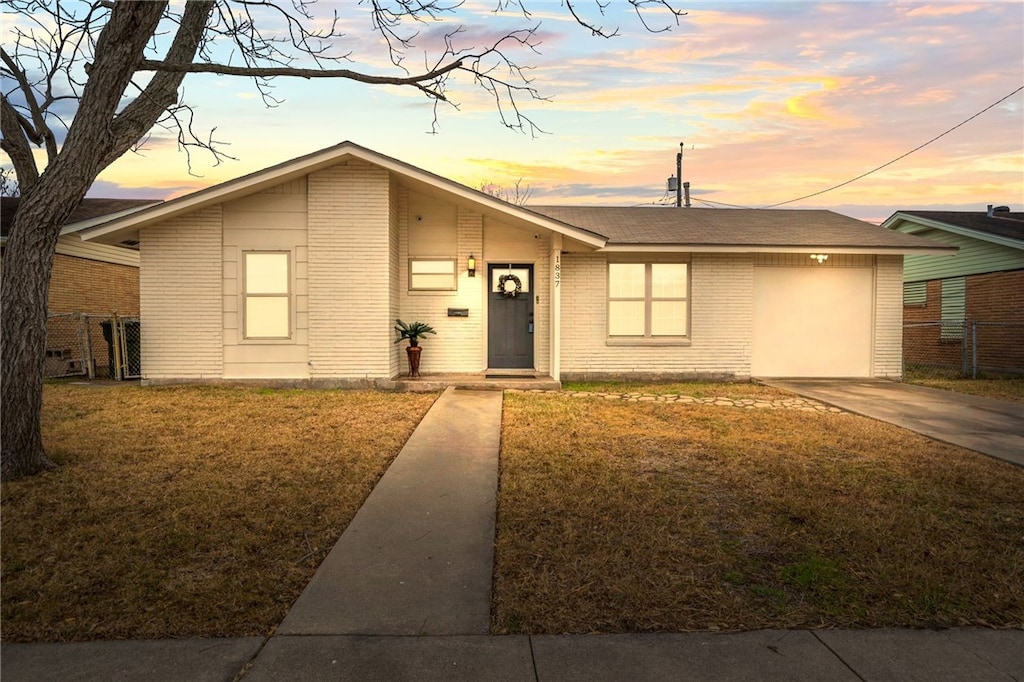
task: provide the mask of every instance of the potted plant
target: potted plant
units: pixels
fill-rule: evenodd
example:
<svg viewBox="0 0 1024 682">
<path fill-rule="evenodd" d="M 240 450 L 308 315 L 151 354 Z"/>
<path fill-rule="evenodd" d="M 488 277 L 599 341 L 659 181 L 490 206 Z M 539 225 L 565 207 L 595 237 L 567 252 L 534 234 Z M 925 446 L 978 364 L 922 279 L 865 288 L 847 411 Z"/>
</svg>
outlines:
<svg viewBox="0 0 1024 682">
<path fill-rule="evenodd" d="M 396 325 L 394 328 L 399 335 L 395 342 L 398 343 L 405 339 L 409 339 L 409 344 L 406 349 L 410 368 L 409 377 L 419 377 L 420 354 L 422 350 L 419 346 L 419 338 L 426 334 L 436 334 L 436 331 L 430 326 L 419 321 L 407 324 L 396 318 Z"/>
</svg>

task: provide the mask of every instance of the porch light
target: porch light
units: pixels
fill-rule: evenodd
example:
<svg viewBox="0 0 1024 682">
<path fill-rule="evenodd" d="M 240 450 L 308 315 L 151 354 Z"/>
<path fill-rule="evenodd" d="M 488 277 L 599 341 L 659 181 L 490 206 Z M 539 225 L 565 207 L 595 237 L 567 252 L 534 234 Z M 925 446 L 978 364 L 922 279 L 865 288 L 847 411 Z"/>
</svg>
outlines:
<svg viewBox="0 0 1024 682">
<path fill-rule="evenodd" d="M 821 264 L 828 259 L 829 256 L 826 254 L 810 254 L 810 258 L 817 261 L 818 264 Z"/>
<path fill-rule="evenodd" d="M 476 263 L 475 258 L 471 253 L 467 260 L 467 268 L 469 277 L 475 277 L 476 267 Z"/>
</svg>

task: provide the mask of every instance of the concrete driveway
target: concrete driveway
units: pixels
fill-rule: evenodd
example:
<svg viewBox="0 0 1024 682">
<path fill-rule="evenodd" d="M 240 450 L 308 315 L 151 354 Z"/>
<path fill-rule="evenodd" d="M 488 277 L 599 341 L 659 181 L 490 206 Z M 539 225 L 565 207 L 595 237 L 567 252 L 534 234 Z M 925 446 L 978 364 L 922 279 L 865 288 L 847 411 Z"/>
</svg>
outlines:
<svg viewBox="0 0 1024 682">
<path fill-rule="evenodd" d="M 938 440 L 963 447 L 1024 467 L 1024 404 L 1010 402 L 882 380 L 846 380 L 764 379 L 762 383 L 826 403 L 847 411 L 894 424 Z"/>
</svg>

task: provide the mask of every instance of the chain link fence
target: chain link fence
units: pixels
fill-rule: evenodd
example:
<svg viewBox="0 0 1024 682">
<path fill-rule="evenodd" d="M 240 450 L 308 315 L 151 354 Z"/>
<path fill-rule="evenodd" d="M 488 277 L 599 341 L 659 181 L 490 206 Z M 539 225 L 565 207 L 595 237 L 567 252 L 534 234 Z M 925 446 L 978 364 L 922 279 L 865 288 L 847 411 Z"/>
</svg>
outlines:
<svg viewBox="0 0 1024 682">
<path fill-rule="evenodd" d="M 142 374 L 141 361 L 141 331 L 139 318 L 79 313 L 49 314 L 47 322 L 47 338 L 44 365 L 44 377 L 51 378 L 81 377 L 119 380 L 140 378 Z"/>
<path fill-rule="evenodd" d="M 904 372 L 906 377 L 955 379 L 960 378 L 974 379 L 989 376 L 1024 375 L 1024 324 L 959 320 L 906 323 L 903 329 L 903 348 Z"/>
</svg>

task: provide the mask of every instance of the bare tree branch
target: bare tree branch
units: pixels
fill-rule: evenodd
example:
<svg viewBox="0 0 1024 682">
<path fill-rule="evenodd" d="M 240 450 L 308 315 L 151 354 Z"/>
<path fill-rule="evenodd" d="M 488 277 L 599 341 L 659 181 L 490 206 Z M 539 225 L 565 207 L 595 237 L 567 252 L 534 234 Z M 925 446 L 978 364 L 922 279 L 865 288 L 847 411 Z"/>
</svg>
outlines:
<svg viewBox="0 0 1024 682">
<path fill-rule="evenodd" d="M 156 60 L 144 60 L 140 65 L 140 71 L 152 71 L 178 73 L 211 73 L 223 75 L 269 78 L 285 76 L 309 79 L 320 78 L 342 78 L 369 84 L 386 85 L 405 85 L 420 86 L 424 83 L 433 81 L 462 66 L 462 60 L 458 60 L 431 71 L 413 76 L 402 77 L 394 76 L 379 76 L 361 73 L 350 69 L 329 69 L 282 67 L 247 67 L 208 63 L 174 64 Z M 435 93 L 429 93 L 441 99 L 445 98 Z"/>
<path fill-rule="evenodd" d="M 57 156 L 57 146 L 52 132 L 46 124 L 43 109 L 39 106 L 33 89 L 29 83 L 24 70 L 20 68 L 8 54 L 6 50 L 0 47 L 0 58 L 5 66 L 4 73 L 13 77 L 18 84 L 18 88 L 25 101 L 25 106 L 30 114 L 32 120 L 30 121 L 16 111 L 18 123 L 26 136 L 33 144 L 40 145 L 45 144 L 49 160 L 52 161 Z"/>
</svg>

